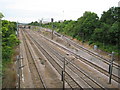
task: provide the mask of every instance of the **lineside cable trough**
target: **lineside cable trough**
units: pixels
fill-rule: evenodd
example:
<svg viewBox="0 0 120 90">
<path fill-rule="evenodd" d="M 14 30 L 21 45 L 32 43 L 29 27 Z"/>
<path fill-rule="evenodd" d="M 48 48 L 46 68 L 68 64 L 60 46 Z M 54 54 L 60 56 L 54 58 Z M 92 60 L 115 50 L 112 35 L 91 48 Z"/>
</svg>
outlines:
<svg viewBox="0 0 120 90">
<path fill-rule="evenodd" d="M 20 61 L 21 59 L 22 61 L 23 57 L 19 55 L 16 56 L 17 64 L 17 74 L 18 78 L 16 88 L 20 89 L 20 78 L 21 72 L 20 74 L 20 69 L 24 67 L 26 65 L 22 65 L 22 67 Z"/>
</svg>

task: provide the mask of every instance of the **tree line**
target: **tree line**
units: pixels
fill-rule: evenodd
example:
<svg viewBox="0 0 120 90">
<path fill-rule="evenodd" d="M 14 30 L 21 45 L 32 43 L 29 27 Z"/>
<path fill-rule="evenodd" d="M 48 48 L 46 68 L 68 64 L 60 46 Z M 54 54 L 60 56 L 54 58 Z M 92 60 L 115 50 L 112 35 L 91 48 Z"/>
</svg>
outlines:
<svg viewBox="0 0 120 90">
<path fill-rule="evenodd" d="M 113 51 L 117 53 L 118 55 L 120 52 L 120 41 L 119 43 L 120 34 L 119 36 L 120 29 L 118 28 L 120 24 L 120 19 L 119 15 L 120 11 L 120 7 L 112 7 L 108 10 L 103 12 L 103 13 L 100 18 L 99 18 L 97 14 L 93 12 L 87 11 L 79 18 L 75 21 L 71 20 L 64 20 L 64 22 L 52 22 L 45 24 L 39 24 L 37 21 L 35 22 L 30 23 L 30 25 L 41 25 L 43 27 L 50 28 L 55 30 L 60 33 L 71 36 L 72 37 L 82 41 L 83 43 L 86 42 L 90 45 L 95 45 L 95 44 L 101 49 L 108 52 L 112 52 Z"/>
</svg>

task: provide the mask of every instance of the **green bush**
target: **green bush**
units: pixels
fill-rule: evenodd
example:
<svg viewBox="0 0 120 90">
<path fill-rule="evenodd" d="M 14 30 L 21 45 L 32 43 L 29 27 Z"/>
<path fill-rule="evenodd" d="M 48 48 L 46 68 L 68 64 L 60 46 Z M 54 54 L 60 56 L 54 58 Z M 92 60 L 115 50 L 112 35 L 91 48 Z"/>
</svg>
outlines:
<svg viewBox="0 0 120 90">
<path fill-rule="evenodd" d="M 93 41 L 88 41 L 89 46 L 90 45 L 93 44 Z"/>
</svg>

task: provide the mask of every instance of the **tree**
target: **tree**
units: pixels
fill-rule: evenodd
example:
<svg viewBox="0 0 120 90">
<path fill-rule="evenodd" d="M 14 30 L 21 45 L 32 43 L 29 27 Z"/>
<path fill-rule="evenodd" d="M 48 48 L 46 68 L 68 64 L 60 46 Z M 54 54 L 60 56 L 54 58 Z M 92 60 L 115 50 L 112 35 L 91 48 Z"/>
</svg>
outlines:
<svg viewBox="0 0 120 90">
<path fill-rule="evenodd" d="M 99 24 L 99 16 L 98 18 L 97 14 L 90 12 L 85 12 L 82 17 L 78 18 L 77 27 L 76 29 L 78 30 L 76 30 L 78 34 L 82 36 L 84 39 L 88 40 L 92 37 L 91 36 L 93 33 L 96 27 L 97 28 Z"/>
<path fill-rule="evenodd" d="M 106 44 L 110 44 L 115 45 L 118 43 L 118 38 L 117 40 L 119 31 L 118 27 L 119 17 L 120 16 L 118 16 L 120 12 L 120 7 L 112 7 L 107 11 L 106 12 L 104 11 L 100 19 L 101 25 L 100 26 L 101 30 L 102 28 L 104 33 L 103 36 L 106 38 L 103 38 L 103 42 L 104 40 Z"/>
<path fill-rule="evenodd" d="M 120 24 L 120 22 L 117 22 L 113 23 L 113 24 L 110 28 L 109 32 L 108 32 L 110 37 L 109 38 L 110 42 L 109 40 L 109 43 L 114 45 L 118 45 L 119 39 L 120 38 L 119 33 L 120 31 L 118 27 L 118 24 Z"/>
<path fill-rule="evenodd" d="M 100 19 L 101 22 L 104 23 L 111 25 L 116 21 L 118 20 L 119 16 L 118 16 L 120 11 L 120 7 L 112 7 L 107 11 L 106 12 L 104 11 Z"/>
<path fill-rule="evenodd" d="M 102 42 L 103 41 L 103 37 L 102 36 L 104 31 L 102 31 L 104 30 L 100 28 L 96 28 L 94 31 L 94 32 L 91 37 L 91 40 L 96 41 Z"/>
<path fill-rule="evenodd" d="M 4 16 L 0 11 L 0 19 L 4 17 Z"/>
</svg>

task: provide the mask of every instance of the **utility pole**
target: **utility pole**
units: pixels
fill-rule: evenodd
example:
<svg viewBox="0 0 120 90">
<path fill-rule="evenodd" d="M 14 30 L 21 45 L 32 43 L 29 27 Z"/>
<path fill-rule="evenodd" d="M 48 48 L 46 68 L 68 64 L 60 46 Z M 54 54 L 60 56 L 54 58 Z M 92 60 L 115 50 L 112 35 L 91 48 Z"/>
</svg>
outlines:
<svg viewBox="0 0 120 90">
<path fill-rule="evenodd" d="M 62 76 L 63 86 L 63 90 L 65 90 L 65 65 L 69 64 L 71 62 L 75 59 L 77 58 L 74 57 L 73 59 L 66 63 L 66 59 L 67 58 L 63 57 L 63 65 Z M 68 53 L 67 55 L 69 55 Z"/>
<path fill-rule="evenodd" d="M 63 67 L 62 75 L 63 85 L 63 90 L 65 90 L 65 58 L 64 56 Z"/>
<path fill-rule="evenodd" d="M 111 57 L 111 61 L 109 67 L 109 75 L 110 73 L 109 78 L 109 84 L 111 84 L 112 74 L 113 66 L 114 56 L 114 52 L 112 52 Z"/>
</svg>

